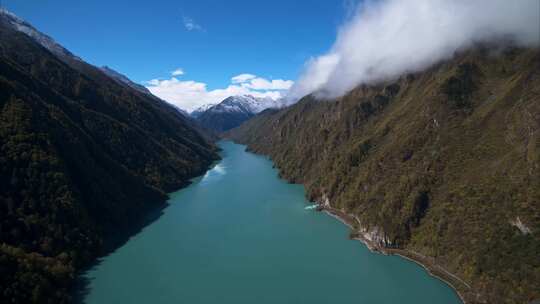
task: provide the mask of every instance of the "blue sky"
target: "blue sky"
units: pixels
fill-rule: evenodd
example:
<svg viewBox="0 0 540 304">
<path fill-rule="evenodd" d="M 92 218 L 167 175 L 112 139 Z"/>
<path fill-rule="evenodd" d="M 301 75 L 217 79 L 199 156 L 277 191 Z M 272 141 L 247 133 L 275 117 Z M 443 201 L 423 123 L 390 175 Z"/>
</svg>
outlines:
<svg viewBox="0 0 540 304">
<path fill-rule="evenodd" d="M 48 34 L 73 52 L 94 65 L 107 65 L 126 75 L 136 82 L 145 82 L 153 79 L 170 80 L 172 71 L 180 67 L 185 74 L 176 76 L 177 81 L 192 81 L 205 84 L 208 91 L 229 87 L 233 76 L 249 73 L 269 81 L 273 79 L 292 80 L 297 78 L 309 58 L 327 52 L 334 42 L 337 30 L 347 16 L 350 1 L 328 0 L 225 1 L 211 0 L 109 1 L 95 0 L 91 1 L 55 0 L 40 1 L 3 0 L 3 4 L 9 10 L 31 23 L 40 30 Z"/>
</svg>

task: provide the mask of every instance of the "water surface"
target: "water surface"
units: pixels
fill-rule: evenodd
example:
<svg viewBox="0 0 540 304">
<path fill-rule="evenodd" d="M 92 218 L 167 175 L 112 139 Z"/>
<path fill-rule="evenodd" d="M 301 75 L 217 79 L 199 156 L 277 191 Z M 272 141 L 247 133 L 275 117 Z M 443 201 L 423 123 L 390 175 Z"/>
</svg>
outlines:
<svg viewBox="0 0 540 304">
<path fill-rule="evenodd" d="M 163 215 L 84 275 L 89 281 L 89 292 L 83 301 L 90 304 L 145 303 L 165 304 L 180 303 L 198 304 L 215 303 L 235 304 L 248 303 L 289 303 L 424 304 L 455 304 L 460 302 L 454 291 L 441 281 L 429 276 L 425 270 L 414 263 L 396 256 L 385 256 L 370 252 L 362 243 L 348 239 L 349 229 L 337 220 L 323 213 L 304 209 L 310 204 L 305 200 L 303 186 L 288 184 L 277 177 L 277 173 L 268 159 L 244 151 L 245 147 L 228 142 L 221 142 L 223 160 L 191 185 L 171 195 L 170 206 L 165 209 Z"/>
</svg>

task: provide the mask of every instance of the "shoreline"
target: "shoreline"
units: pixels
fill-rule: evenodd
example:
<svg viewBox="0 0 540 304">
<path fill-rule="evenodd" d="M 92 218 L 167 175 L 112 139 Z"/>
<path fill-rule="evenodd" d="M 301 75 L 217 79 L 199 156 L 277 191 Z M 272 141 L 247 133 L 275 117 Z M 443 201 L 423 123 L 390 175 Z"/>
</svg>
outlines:
<svg viewBox="0 0 540 304">
<path fill-rule="evenodd" d="M 361 224 L 358 218 L 341 210 L 331 207 L 330 202 L 326 196 L 323 196 L 322 200 L 317 200 L 313 201 L 317 206 L 315 209 L 316 211 L 323 212 L 339 221 L 351 229 L 351 232 L 355 233 L 355 237 L 351 237 L 350 239 L 359 241 L 365 245 L 370 251 L 385 255 L 396 255 L 417 264 L 426 270 L 429 275 L 437 279 L 442 281 L 446 284 L 456 293 L 462 304 L 486 304 L 487 302 L 481 300 L 481 295 L 473 290 L 471 286 L 460 278 L 453 274 L 437 263 L 429 261 L 429 258 L 412 251 L 404 249 L 391 248 L 383 247 L 369 240 L 362 236 L 362 231 L 355 230 L 354 223 Z M 256 154 L 266 155 L 259 152 L 255 152 L 249 149 L 247 144 L 242 144 L 246 147 L 246 151 Z"/>
<path fill-rule="evenodd" d="M 212 169 L 215 165 L 219 163 L 221 159 L 218 159 L 211 162 L 202 170 L 194 172 L 195 175 L 185 181 L 178 184 L 173 190 L 167 189 L 166 193 L 166 197 L 159 205 L 151 206 L 141 214 L 141 218 L 135 220 L 130 227 L 110 235 L 104 240 L 103 247 L 100 252 L 87 263 L 75 271 L 68 293 L 71 298 L 70 303 L 77 304 L 83 304 L 89 292 L 89 284 L 90 280 L 85 276 L 91 269 L 101 264 L 103 260 L 130 241 L 131 239 L 139 234 L 146 228 L 162 217 L 166 208 L 170 207 L 169 201 L 171 200 L 171 195 L 188 187 L 198 179 L 202 178 L 206 172 Z"/>
<path fill-rule="evenodd" d="M 452 288 L 463 304 L 477 304 L 482 303 L 474 299 L 478 298 L 478 294 L 474 292 L 471 286 L 452 273 L 448 271 L 440 265 L 428 260 L 429 258 L 423 256 L 415 252 L 409 250 L 383 247 L 369 240 L 362 236 L 361 232 L 355 229 L 354 224 L 358 219 L 340 210 L 321 204 L 319 204 L 319 209 L 316 209 L 334 218 L 344 224 L 351 229 L 355 236 L 350 238 L 353 240 L 359 241 L 365 245 L 370 251 L 385 255 L 396 255 L 415 263 L 425 269 L 429 275 L 442 281 Z"/>
</svg>

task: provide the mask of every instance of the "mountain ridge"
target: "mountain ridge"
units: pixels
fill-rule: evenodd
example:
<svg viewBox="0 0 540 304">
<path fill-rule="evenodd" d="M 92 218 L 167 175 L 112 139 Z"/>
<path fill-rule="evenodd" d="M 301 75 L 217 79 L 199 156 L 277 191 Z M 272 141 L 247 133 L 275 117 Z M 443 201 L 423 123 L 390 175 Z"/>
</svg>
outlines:
<svg viewBox="0 0 540 304">
<path fill-rule="evenodd" d="M 1 12 L 0 17 L 0 297 L 2 303 L 71 303 L 75 277 L 78 272 L 145 224 L 149 214 L 157 212 L 166 205 L 167 193 L 188 184 L 190 179 L 204 172 L 212 162 L 218 158 L 217 149 L 209 140 L 194 129 L 187 118 L 176 109 L 155 97 L 142 93 L 126 84 L 114 80 L 99 69 L 82 61 L 67 51 L 56 54 L 57 48 L 50 49 L 40 41 L 42 34 L 26 23 L 27 27 L 36 31 L 32 36 L 13 25 L 14 15 Z"/>
<path fill-rule="evenodd" d="M 0 8 L 0 15 L 5 19 L 6 23 L 10 25 L 18 31 L 27 35 L 54 54 L 63 61 L 67 63 L 77 61 L 82 62 L 81 58 L 75 55 L 65 48 L 59 44 L 51 37 L 39 31 L 30 24 L 11 12 L 5 9 Z"/>
<path fill-rule="evenodd" d="M 344 96 L 333 100 L 318 100 L 309 95 L 287 109 L 264 112 L 225 134 L 225 137 L 247 145 L 249 150 L 270 156 L 284 179 L 305 185 L 308 198 L 353 217 L 351 237 L 361 237 L 366 234 L 380 248 L 399 249 L 427 257 L 425 261 L 412 254 L 408 256 L 418 261 L 439 266 L 462 279 L 467 284 L 454 284 L 467 303 L 526 303 L 540 299 L 540 266 L 537 254 L 540 249 L 540 136 L 540 50 L 511 48 L 493 53 L 488 47 L 478 47 L 461 53 L 422 72 L 405 75 L 394 81 L 359 86 Z"/>
<path fill-rule="evenodd" d="M 151 95 L 153 96 L 151 92 L 145 87 L 142 85 L 136 83 L 131 80 L 126 76 L 107 66 L 100 67 L 100 69 L 106 74 L 116 80 L 131 87 L 132 88 L 141 92 L 142 93 L 146 94 Z"/>
</svg>

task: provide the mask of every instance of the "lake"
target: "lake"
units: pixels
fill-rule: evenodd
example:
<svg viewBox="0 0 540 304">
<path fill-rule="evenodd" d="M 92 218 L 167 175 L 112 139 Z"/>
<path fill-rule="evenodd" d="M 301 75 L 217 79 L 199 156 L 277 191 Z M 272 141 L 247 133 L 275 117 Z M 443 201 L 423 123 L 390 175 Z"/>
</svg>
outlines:
<svg viewBox="0 0 540 304">
<path fill-rule="evenodd" d="M 246 152 L 244 146 L 225 141 L 220 143 L 223 159 L 202 177 L 195 179 L 190 186 L 171 194 L 169 204 L 160 217 L 111 254 L 101 259 L 99 263 L 83 275 L 90 282 L 84 304 L 126 303 L 184 303 L 195 304 L 218 303 L 289 303 L 426 304 L 454 304 L 461 303 L 455 292 L 443 282 L 430 276 L 421 266 L 397 256 L 386 256 L 370 252 L 364 244 L 348 239 L 349 228 L 325 213 L 305 209 L 310 203 L 305 199 L 303 186 L 290 184 L 278 178 L 278 173 L 268 158 Z"/>
</svg>

